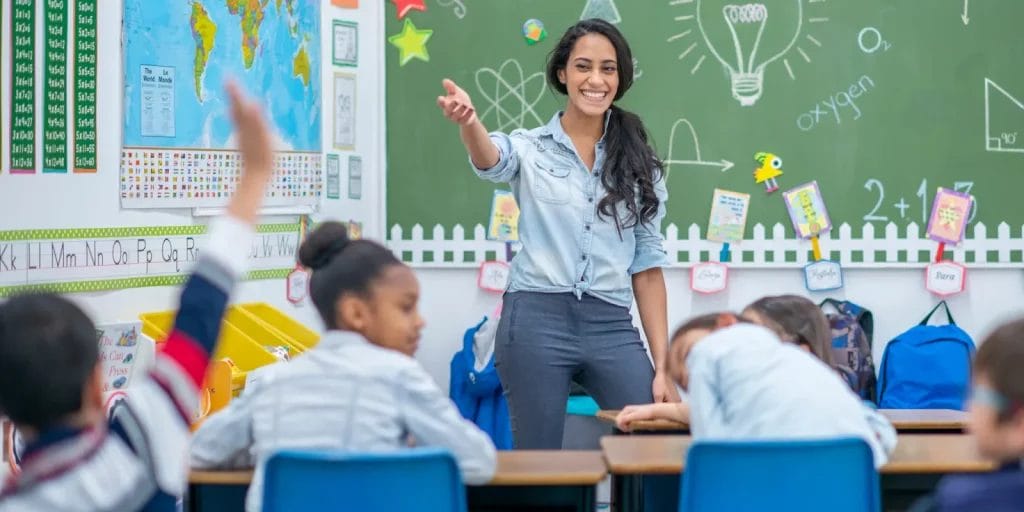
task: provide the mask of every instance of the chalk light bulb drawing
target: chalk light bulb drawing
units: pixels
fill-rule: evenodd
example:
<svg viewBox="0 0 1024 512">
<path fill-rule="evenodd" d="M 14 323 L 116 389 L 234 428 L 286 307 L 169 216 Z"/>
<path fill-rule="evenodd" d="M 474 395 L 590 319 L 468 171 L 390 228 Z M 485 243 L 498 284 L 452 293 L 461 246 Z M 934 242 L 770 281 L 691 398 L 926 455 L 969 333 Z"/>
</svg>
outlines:
<svg viewBox="0 0 1024 512">
<path fill-rule="evenodd" d="M 711 54 L 729 70 L 732 96 L 743 106 L 753 106 L 763 93 L 765 68 L 788 52 L 794 45 L 799 37 L 803 23 L 802 0 L 790 0 L 760 3 L 734 4 L 719 0 L 697 0 L 696 16 L 699 29 Z"/>
</svg>

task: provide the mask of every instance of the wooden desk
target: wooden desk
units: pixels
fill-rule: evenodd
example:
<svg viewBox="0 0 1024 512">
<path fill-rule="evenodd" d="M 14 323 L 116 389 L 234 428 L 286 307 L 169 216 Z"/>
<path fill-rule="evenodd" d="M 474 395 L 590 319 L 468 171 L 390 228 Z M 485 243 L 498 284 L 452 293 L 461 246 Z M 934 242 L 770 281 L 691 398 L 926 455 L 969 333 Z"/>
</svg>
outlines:
<svg viewBox="0 0 1024 512">
<path fill-rule="evenodd" d="M 917 433 L 921 432 L 940 433 L 963 433 L 966 427 L 967 413 L 963 411 L 953 410 L 890 409 L 889 409 L 880 409 L 879 412 L 890 420 L 899 433 Z"/>
<path fill-rule="evenodd" d="M 900 433 L 963 433 L 966 426 L 966 412 L 953 410 L 882 409 L 878 411 L 890 420 L 895 428 Z M 632 430 L 637 432 L 688 433 L 688 424 L 661 419 L 635 422 Z M 619 410 L 601 410 L 597 414 L 598 419 L 614 425 Z"/>
<path fill-rule="evenodd" d="M 189 484 L 237 485 L 249 485 L 252 479 L 253 473 L 253 469 L 245 469 L 243 470 L 191 470 L 189 476 Z"/>
<path fill-rule="evenodd" d="M 679 475 L 684 469 L 685 455 L 693 441 L 690 436 L 651 435 L 647 436 L 606 436 L 600 440 L 609 471 L 615 479 L 615 498 L 623 511 L 644 510 L 644 485 L 650 485 L 657 488 L 657 492 L 648 490 L 648 498 L 657 497 L 659 508 L 670 503 L 678 503 Z M 981 458 L 975 450 L 972 436 L 962 434 L 900 434 L 897 446 L 888 463 L 880 470 L 881 476 L 907 477 L 928 477 L 919 480 L 931 487 L 940 475 L 957 472 L 983 472 L 995 469 L 996 465 Z M 646 475 L 653 477 L 644 482 L 638 477 Z"/>
<path fill-rule="evenodd" d="M 596 505 L 596 485 L 606 476 L 607 472 L 601 451 L 525 451 L 502 451 L 498 453 L 498 462 L 495 476 L 488 484 L 481 486 L 467 486 L 467 500 L 470 510 L 534 510 L 542 508 L 546 510 L 573 510 L 577 512 L 592 512 Z"/>
<path fill-rule="evenodd" d="M 495 476 L 486 486 L 558 485 L 595 485 L 601 481 L 607 473 L 602 451 L 563 451 L 521 450 L 519 451 L 498 451 L 498 462 Z"/>
<path fill-rule="evenodd" d="M 485 510 L 500 508 L 504 510 L 530 510 L 540 507 L 554 507 L 559 510 L 594 511 L 596 486 L 608 474 L 601 451 L 499 451 L 495 476 L 488 484 L 479 486 L 466 486 L 469 510 Z M 240 511 L 244 509 L 244 495 L 253 474 L 253 470 L 221 471 L 194 470 L 189 474 L 190 492 L 188 510 Z"/>
</svg>

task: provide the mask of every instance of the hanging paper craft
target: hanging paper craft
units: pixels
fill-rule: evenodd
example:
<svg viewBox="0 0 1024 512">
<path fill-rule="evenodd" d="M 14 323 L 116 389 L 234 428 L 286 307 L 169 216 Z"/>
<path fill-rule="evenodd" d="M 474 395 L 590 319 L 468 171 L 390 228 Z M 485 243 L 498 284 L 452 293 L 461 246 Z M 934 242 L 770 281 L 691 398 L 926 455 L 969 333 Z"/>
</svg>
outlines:
<svg viewBox="0 0 1024 512">
<path fill-rule="evenodd" d="M 713 193 L 712 204 L 707 234 L 707 240 L 723 243 L 719 261 L 727 262 L 730 258 L 729 244 L 740 242 L 744 235 L 750 199 L 750 195 L 716 188 Z"/>
<path fill-rule="evenodd" d="M 783 193 L 784 200 L 798 238 L 806 239 L 813 238 L 830 230 L 832 226 L 820 190 L 816 181 L 812 181 L 798 186 Z"/>
<path fill-rule="evenodd" d="M 547 36 L 546 30 L 542 21 L 535 19 L 528 19 L 523 25 L 523 35 L 528 45 L 534 45 L 544 40 Z"/>
<path fill-rule="evenodd" d="M 488 261 L 481 264 L 478 276 L 478 287 L 484 290 L 494 292 L 502 292 L 506 289 L 509 279 L 510 267 L 507 263 L 500 261 Z"/>
<path fill-rule="evenodd" d="M 493 196 L 491 213 L 488 230 L 488 239 L 505 242 L 518 241 L 518 222 L 520 212 L 512 192 L 505 190 L 495 190 Z"/>
<path fill-rule="evenodd" d="M 727 287 L 728 277 L 728 267 L 723 264 L 715 262 L 705 262 L 696 265 L 691 268 L 691 280 L 690 284 L 693 291 L 704 294 L 712 294 L 722 291 Z"/>
<path fill-rule="evenodd" d="M 356 9 L 359 7 L 359 0 L 332 0 L 332 4 L 337 7 L 341 8 Z"/>
<path fill-rule="evenodd" d="M 959 244 L 963 238 L 970 210 L 973 203 L 973 196 L 945 188 L 938 188 L 934 201 L 927 229 L 928 237 L 940 243 L 940 250 L 935 261 L 941 261 L 941 255 L 945 244 Z"/>
<path fill-rule="evenodd" d="M 804 267 L 805 285 L 809 291 L 823 291 L 839 289 L 843 286 L 842 269 L 838 262 L 823 259 L 818 236 L 828 231 L 832 228 L 824 201 L 816 180 L 796 187 L 783 193 L 783 197 L 797 236 L 811 241 L 812 247 L 813 262 Z"/>
<path fill-rule="evenodd" d="M 429 62 L 429 54 L 427 50 L 426 45 L 432 34 L 433 30 L 427 29 L 419 30 L 410 19 L 406 19 L 403 26 L 402 32 L 388 37 L 388 42 L 400 50 L 399 62 L 402 67 L 414 58 Z"/>
<path fill-rule="evenodd" d="M 938 188 L 934 201 L 927 229 L 927 236 L 938 243 L 934 262 L 926 267 L 926 289 L 940 296 L 952 295 L 964 291 L 966 282 L 966 267 L 957 263 L 944 260 L 945 247 L 947 243 L 955 245 L 962 241 L 974 198 L 971 195 L 944 188 Z"/>
<path fill-rule="evenodd" d="M 777 155 L 766 152 L 757 152 L 754 157 L 759 166 L 754 170 L 753 175 L 756 183 L 764 183 L 766 188 L 766 192 L 770 194 L 776 191 L 779 187 L 775 178 L 783 174 L 782 167 L 782 160 Z"/>
</svg>

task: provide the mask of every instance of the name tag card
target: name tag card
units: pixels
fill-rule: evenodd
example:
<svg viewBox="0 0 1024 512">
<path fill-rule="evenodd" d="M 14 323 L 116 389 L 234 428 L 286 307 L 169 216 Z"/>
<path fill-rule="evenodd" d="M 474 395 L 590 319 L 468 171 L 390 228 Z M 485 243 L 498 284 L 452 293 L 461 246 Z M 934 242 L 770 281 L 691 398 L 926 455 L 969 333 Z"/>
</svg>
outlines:
<svg viewBox="0 0 1024 512">
<path fill-rule="evenodd" d="M 804 267 L 805 287 L 810 291 L 826 291 L 839 289 L 843 287 L 843 276 L 841 267 L 838 262 L 827 260 L 819 260 Z"/>
<path fill-rule="evenodd" d="M 967 270 L 965 266 L 951 261 L 941 261 L 943 262 L 933 263 L 926 267 L 926 289 L 935 295 L 944 296 L 954 295 L 963 291 L 965 287 Z"/>
<path fill-rule="evenodd" d="M 711 294 L 720 292 L 726 289 L 728 281 L 728 267 L 723 264 L 715 262 L 706 262 L 695 265 L 691 269 L 691 289 L 696 292 L 704 294 Z"/>
<path fill-rule="evenodd" d="M 479 269 L 478 280 L 478 287 L 484 290 L 495 292 L 504 292 L 508 284 L 510 275 L 510 267 L 507 263 L 499 261 L 489 261 L 483 263 Z"/>
</svg>

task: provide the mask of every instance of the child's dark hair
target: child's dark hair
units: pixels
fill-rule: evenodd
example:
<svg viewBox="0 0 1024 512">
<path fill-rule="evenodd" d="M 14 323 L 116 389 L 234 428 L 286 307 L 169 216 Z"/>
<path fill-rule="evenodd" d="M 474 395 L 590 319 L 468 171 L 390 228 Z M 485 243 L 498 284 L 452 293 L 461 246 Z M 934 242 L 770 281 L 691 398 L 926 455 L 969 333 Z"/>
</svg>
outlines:
<svg viewBox="0 0 1024 512">
<path fill-rule="evenodd" d="M 617 228 L 621 229 L 617 205 L 623 202 L 629 214 L 626 226 L 651 221 L 658 211 L 659 200 L 655 193 L 654 184 L 663 177 L 663 164 L 650 144 L 648 135 L 643 123 L 638 116 L 612 104 L 605 138 L 608 151 L 601 180 L 608 193 L 598 202 L 598 210 L 601 215 L 614 218 Z M 631 50 L 624 36 L 615 26 L 601 19 L 586 19 L 578 22 L 567 30 L 548 57 L 546 72 L 549 85 L 563 95 L 567 94 L 567 87 L 559 79 L 558 73 L 566 68 L 570 54 L 579 38 L 592 33 L 599 34 L 607 38 L 615 48 L 617 64 L 618 87 L 614 100 L 618 101 L 633 84 L 634 70 Z M 636 198 L 639 189 L 639 204 Z"/>
<path fill-rule="evenodd" d="M 719 312 L 700 315 L 692 318 L 679 327 L 674 333 L 670 341 L 674 342 L 689 331 L 698 330 L 707 330 L 711 331 L 737 323 L 749 323 L 748 321 L 738 316 L 731 312 Z"/>
<path fill-rule="evenodd" d="M 766 296 L 748 305 L 746 309 L 755 311 L 767 322 L 767 327 L 775 332 L 783 340 L 806 346 L 810 349 L 811 353 L 830 367 L 834 366 L 831 348 L 832 339 L 830 326 L 820 307 L 808 299 L 797 295 Z"/>
<path fill-rule="evenodd" d="M 353 294 L 364 297 L 369 297 L 372 283 L 390 266 L 402 264 L 391 251 L 378 243 L 367 240 L 349 240 L 346 225 L 330 220 L 318 226 L 301 245 L 298 257 L 301 264 L 311 269 L 310 290 L 311 298 L 327 328 L 337 330 L 336 307 L 338 299 L 345 294 Z"/>
<path fill-rule="evenodd" d="M 975 374 L 984 375 L 996 391 L 1010 402 L 1009 407 L 1000 414 L 999 421 L 1008 421 L 1024 407 L 1024 335 L 1024 317 L 1000 326 L 981 343 L 976 353 L 973 365 Z"/>
<path fill-rule="evenodd" d="M 98 363 L 98 340 L 95 325 L 82 310 L 65 298 L 52 294 L 27 294 L 10 298 L 6 303 L 0 304 L 0 414 L 6 415 L 17 424 L 40 430 L 49 428 L 81 410 L 83 391 Z"/>
</svg>

